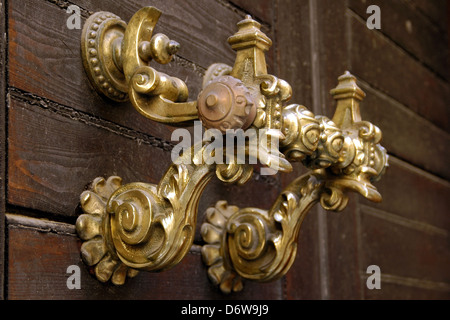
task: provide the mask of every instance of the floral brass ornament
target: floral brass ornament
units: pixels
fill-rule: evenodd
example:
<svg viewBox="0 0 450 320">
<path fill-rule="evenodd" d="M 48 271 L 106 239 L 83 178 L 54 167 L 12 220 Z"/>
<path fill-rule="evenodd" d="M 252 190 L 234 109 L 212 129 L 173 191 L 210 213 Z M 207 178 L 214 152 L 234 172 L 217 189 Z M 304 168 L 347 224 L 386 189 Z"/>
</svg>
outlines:
<svg viewBox="0 0 450 320">
<path fill-rule="evenodd" d="M 198 119 L 206 129 L 217 130 L 226 135 L 232 130 L 244 130 L 250 139 L 245 142 L 245 155 L 257 158 L 262 165 L 275 171 L 288 172 L 292 170 L 291 162 L 300 162 L 311 171 L 293 180 L 281 193 L 269 209 L 239 208 L 221 200 L 206 211 L 201 233 L 205 244 L 202 248 L 202 257 L 208 268 L 208 277 L 225 293 L 243 290 L 243 279 L 265 282 L 278 279 L 287 273 L 295 258 L 299 231 L 304 218 L 314 204 L 318 203 L 327 210 L 340 211 L 347 207 L 347 191 L 355 191 L 372 201 L 381 202 L 381 196 L 373 184 L 384 172 L 388 159 L 385 149 L 380 145 L 381 131 L 374 125 L 361 119 L 359 105 L 366 94 L 357 86 L 355 77 L 347 72 L 338 79 L 338 86 L 330 92 L 337 102 L 336 111 L 332 119 L 315 115 L 304 106 L 296 104 L 285 105 L 292 95 L 292 89 L 287 82 L 267 73 L 265 54 L 273 42 L 260 30 L 260 24 L 247 15 L 238 25 L 238 31 L 227 40 L 237 55 L 234 66 L 218 63 L 211 65 L 204 76 L 202 90 L 196 100 L 188 101 L 187 85 L 180 79 L 158 72 L 149 63 L 169 63 L 180 45 L 162 34 L 152 34 L 161 12 L 153 7 L 145 7 L 138 11 L 127 24 L 118 17 L 108 12 L 95 13 L 87 20 L 83 30 L 81 44 L 83 63 L 90 82 L 99 93 L 115 101 L 130 101 L 137 111 L 151 120 L 181 126 Z M 85 264 L 93 267 L 98 280 L 121 285 L 140 270 L 157 272 L 172 268 L 182 260 L 192 245 L 196 228 L 199 199 L 211 178 L 215 176 L 225 183 L 234 183 L 243 187 L 252 176 L 254 167 L 249 162 L 241 163 L 236 151 L 230 155 L 224 146 L 213 151 L 226 159 L 225 163 L 214 163 L 210 142 L 206 139 L 186 150 L 169 167 L 158 184 L 138 182 L 123 184 L 120 177 L 96 178 L 81 196 L 80 201 L 83 212 L 77 220 L 76 229 L 82 241 L 81 254 Z"/>
</svg>

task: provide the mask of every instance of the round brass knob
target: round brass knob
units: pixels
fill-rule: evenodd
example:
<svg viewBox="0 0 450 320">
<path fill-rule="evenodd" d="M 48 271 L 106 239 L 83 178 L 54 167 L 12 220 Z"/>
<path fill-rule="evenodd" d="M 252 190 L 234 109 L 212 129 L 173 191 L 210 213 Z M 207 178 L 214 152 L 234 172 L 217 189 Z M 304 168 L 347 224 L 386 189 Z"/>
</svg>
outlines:
<svg viewBox="0 0 450 320">
<path fill-rule="evenodd" d="M 255 118 L 256 114 L 256 106 L 249 91 L 241 81 L 231 76 L 222 76 L 215 79 L 207 85 L 198 96 L 198 107 L 199 117 L 205 127 L 209 129 L 214 128 L 219 130 L 224 133 L 229 129 L 246 129 L 251 125 Z"/>
</svg>

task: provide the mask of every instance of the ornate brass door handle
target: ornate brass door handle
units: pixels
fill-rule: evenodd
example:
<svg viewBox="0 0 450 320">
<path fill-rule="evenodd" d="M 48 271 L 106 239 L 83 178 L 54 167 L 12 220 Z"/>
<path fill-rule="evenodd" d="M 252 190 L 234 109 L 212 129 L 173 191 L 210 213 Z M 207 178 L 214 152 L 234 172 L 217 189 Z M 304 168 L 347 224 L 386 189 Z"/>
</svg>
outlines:
<svg viewBox="0 0 450 320">
<path fill-rule="evenodd" d="M 202 247 L 202 255 L 208 267 L 209 278 L 225 293 L 242 290 L 242 278 L 265 282 L 278 279 L 288 271 L 295 259 L 299 230 L 305 216 L 318 201 L 325 210 L 340 211 L 346 207 L 348 199 L 346 195 L 346 191 L 356 191 L 371 201 L 380 202 L 382 197 L 372 183 L 381 177 L 386 167 L 388 158 L 385 150 L 379 143 L 381 139 L 381 131 L 370 123 L 361 120 L 359 106 L 364 94 L 356 84 L 355 79 L 348 71 L 339 78 L 339 85 L 331 91 L 337 101 L 337 109 L 332 121 L 321 116 L 315 117 L 301 105 L 290 105 L 283 110 L 284 126 L 286 138 L 282 149 L 291 161 L 302 161 L 311 171 L 293 181 L 283 190 L 269 210 L 263 210 L 256 208 L 238 208 L 220 200 L 215 206 L 208 209 L 205 215 L 206 219 L 201 229 L 202 237 L 207 244 Z"/>
<path fill-rule="evenodd" d="M 125 101 L 129 99 L 137 110 L 146 117 L 159 122 L 172 123 L 186 122 L 197 118 L 196 101 L 187 102 L 188 92 L 186 84 L 181 80 L 157 71 L 148 65 L 152 61 L 162 64 L 169 63 L 179 47 L 178 43 L 161 34 L 153 34 L 154 27 L 162 13 L 154 7 L 144 7 L 135 14 L 127 24 L 117 16 L 108 12 L 98 12 L 89 17 L 83 28 L 81 45 L 83 63 L 89 79 L 98 92 L 115 101 Z"/>
<path fill-rule="evenodd" d="M 359 105 L 365 95 L 357 85 L 355 77 L 347 72 L 339 78 L 339 85 L 331 91 L 337 102 L 337 109 L 332 120 L 322 116 L 316 116 L 305 107 L 295 104 L 284 106 L 293 91 L 288 83 L 267 73 L 265 54 L 272 42 L 260 29 L 260 24 L 248 16 L 238 24 L 238 32 L 227 40 L 236 52 L 235 66 L 216 64 L 209 67 L 203 80 L 203 88 L 196 101 L 188 101 L 187 87 L 183 81 L 150 68 L 149 62 L 168 63 L 180 45 L 161 34 L 153 35 L 153 30 L 161 12 L 149 6 L 138 11 L 127 24 L 115 15 L 105 12 L 96 13 L 87 20 L 82 33 L 82 56 L 87 75 L 98 92 L 116 101 L 130 100 L 138 112 L 155 121 L 180 125 L 199 119 L 204 127 L 225 136 L 240 130 L 248 139 L 243 142 L 245 161 L 236 149 L 229 150 L 208 140 L 194 145 L 171 164 L 158 185 L 143 183 L 122 184 L 120 177 L 98 178 L 81 195 L 81 206 L 84 212 L 76 221 L 77 232 L 84 241 L 81 248 L 83 260 L 90 266 L 94 266 L 98 280 L 123 284 L 127 276 L 135 276 L 138 270 L 159 271 L 169 269 L 181 261 L 191 247 L 195 231 L 199 198 L 210 179 L 215 175 L 223 182 L 245 184 L 254 171 L 247 158 L 252 157 L 274 171 L 291 171 L 291 162 L 300 161 L 312 171 L 296 179 L 282 192 L 269 210 L 254 208 L 240 209 L 221 201 L 207 211 L 201 231 L 205 243 L 202 254 L 210 279 L 226 293 L 243 289 L 241 278 L 269 282 L 284 275 L 289 269 L 295 257 L 300 226 L 308 210 L 318 201 L 327 210 L 342 210 L 347 204 L 346 191 L 356 191 L 372 201 L 381 201 L 381 196 L 372 183 L 382 175 L 387 164 L 387 152 L 380 146 L 381 132 L 377 127 L 361 119 Z"/>
</svg>

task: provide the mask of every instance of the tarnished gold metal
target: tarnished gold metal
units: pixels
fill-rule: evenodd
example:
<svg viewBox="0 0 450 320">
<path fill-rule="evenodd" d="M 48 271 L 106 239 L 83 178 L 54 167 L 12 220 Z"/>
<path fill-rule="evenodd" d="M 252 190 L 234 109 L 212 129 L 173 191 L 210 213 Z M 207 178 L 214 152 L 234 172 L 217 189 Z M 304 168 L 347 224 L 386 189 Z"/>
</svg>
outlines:
<svg viewBox="0 0 450 320">
<path fill-rule="evenodd" d="M 287 82 L 267 73 L 265 54 L 272 42 L 260 29 L 260 24 L 247 15 L 238 25 L 238 31 L 227 40 L 237 55 L 233 66 L 219 63 L 210 65 L 203 80 L 203 88 L 196 101 L 189 101 L 186 85 L 179 79 L 159 72 L 149 66 L 150 61 L 167 64 L 180 45 L 161 34 L 152 35 L 161 12 L 149 6 L 138 11 L 127 24 L 111 13 L 101 12 L 93 14 L 85 24 L 82 37 L 83 62 L 90 81 L 100 93 L 116 101 L 130 100 L 137 110 L 152 120 L 172 124 L 179 124 L 199 118 L 205 128 L 219 129 L 224 134 L 230 129 L 244 129 L 249 138 L 256 136 L 258 143 L 245 142 L 245 155 L 257 158 L 261 164 L 275 171 L 289 172 L 292 168 L 291 162 L 301 162 L 312 171 L 296 179 L 283 190 L 269 210 L 254 208 L 239 208 L 220 201 L 206 212 L 201 231 L 205 244 L 202 248 L 202 256 L 208 267 L 208 277 L 226 293 L 243 289 L 242 279 L 265 281 L 277 280 L 287 272 L 295 259 L 299 230 L 305 215 L 317 201 L 327 210 L 341 211 L 347 203 L 346 191 L 357 191 L 371 201 L 381 201 L 381 196 L 372 183 L 380 177 L 387 165 L 386 151 L 380 146 L 381 132 L 377 127 L 361 119 L 359 105 L 365 95 L 357 85 L 355 77 L 347 72 L 339 78 L 339 85 L 330 92 L 338 103 L 332 119 L 315 115 L 304 106 L 296 104 L 284 106 L 293 93 Z M 198 204 L 203 190 L 214 175 L 224 182 L 243 185 L 252 177 L 253 165 L 239 161 L 237 153 L 229 154 L 224 146 L 211 152 L 211 141 L 206 140 L 193 146 L 172 163 L 158 184 L 140 183 L 122 184 L 120 177 L 98 178 L 81 195 L 81 206 L 84 212 L 76 221 L 78 235 L 84 240 L 81 251 L 84 262 L 94 268 L 96 277 L 103 282 L 110 280 L 117 285 L 123 284 L 127 277 L 135 276 L 138 270 L 159 271 L 170 269 L 180 262 L 191 247 L 196 227 Z M 212 160 L 218 152 L 227 162 L 217 164 Z"/>
<path fill-rule="evenodd" d="M 356 191 L 371 201 L 380 202 L 382 197 L 372 183 L 382 175 L 387 165 L 387 155 L 385 150 L 379 143 L 381 139 L 381 131 L 375 126 L 361 119 L 359 104 L 365 95 L 357 85 L 354 76 L 347 72 L 339 78 L 339 85 L 331 91 L 337 102 L 337 108 L 333 120 L 320 116 L 316 117 L 304 107 L 299 105 L 291 105 L 283 109 L 283 128 L 286 138 L 283 142 L 282 149 L 290 161 L 302 161 L 311 171 L 293 181 L 283 190 L 269 210 L 254 208 L 246 208 L 240 209 L 223 201 L 208 209 L 205 215 L 206 219 L 201 228 L 202 237 L 206 243 L 202 248 L 203 258 L 208 267 L 209 278 L 225 293 L 242 290 L 242 278 L 265 282 L 275 280 L 286 274 L 295 259 L 299 230 L 304 218 L 312 206 L 318 202 L 327 210 L 340 211 L 346 207 L 348 200 L 346 191 Z"/>
</svg>

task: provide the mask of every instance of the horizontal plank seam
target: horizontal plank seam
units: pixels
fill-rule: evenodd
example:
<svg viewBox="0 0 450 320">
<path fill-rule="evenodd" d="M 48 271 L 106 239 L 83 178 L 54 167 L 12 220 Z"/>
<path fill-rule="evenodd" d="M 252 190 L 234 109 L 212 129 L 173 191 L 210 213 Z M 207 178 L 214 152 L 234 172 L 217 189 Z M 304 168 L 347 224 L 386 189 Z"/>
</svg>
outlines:
<svg viewBox="0 0 450 320">
<path fill-rule="evenodd" d="M 417 171 L 423 172 L 421 174 L 425 175 L 432 176 L 437 180 L 442 181 L 447 181 L 446 177 L 441 175 L 436 171 L 428 171 L 423 167 L 422 167 L 418 164 L 411 162 L 407 159 L 389 150 L 388 154 L 389 158 L 389 161 L 394 158 L 404 163 L 404 164 L 408 164 L 410 167 L 414 167 Z M 432 169 L 427 169 L 430 170 L 434 170 Z"/>
<path fill-rule="evenodd" d="M 323 84 L 321 80 L 321 69 L 320 62 L 317 55 L 320 50 L 320 36 L 319 32 L 320 22 L 320 18 L 317 1 L 313 0 L 309 0 L 308 3 L 309 11 L 310 33 L 310 48 L 311 70 L 311 87 L 313 100 L 312 103 L 312 111 L 315 113 L 323 113 L 323 90 L 321 90 Z M 319 282 L 321 299 L 326 300 L 330 299 L 330 295 L 331 283 L 329 266 L 330 262 L 330 253 L 328 243 L 328 224 L 325 211 L 321 206 L 317 206 L 317 212 L 318 218 L 317 222 L 318 252 L 319 256 L 318 263 L 318 268 L 320 272 Z"/>
<path fill-rule="evenodd" d="M 45 219 L 51 221 L 69 224 L 75 224 L 77 216 L 81 211 L 77 207 L 75 216 L 65 216 L 56 214 L 49 212 L 36 209 L 32 208 L 29 208 L 7 202 L 5 212 L 14 215 L 18 215 L 26 217 L 41 219 Z"/>
<path fill-rule="evenodd" d="M 14 87 L 10 87 L 8 93 L 11 98 L 25 103 L 29 105 L 40 107 L 41 109 L 48 110 L 64 117 L 89 125 L 106 130 L 113 133 L 126 138 L 137 141 L 139 145 L 142 143 L 170 152 L 173 148 L 175 144 L 166 140 L 146 134 L 134 130 L 80 111 L 34 94 Z M 259 180 L 271 186 L 277 185 L 277 179 L 270 176 L 262 175 L 255 171 L 253 173 L 253 179 L 257 181 Z"/>
<path fill-rule="evenodd" d="M 75 3 L 70 1 L 58 0 L 44 0 L 46 1 L 57 6 L 62 9 L 65 10 L 71 5 L 75 5 L 80 8 L 80 15 L 84 18 L 88 18 L 91 14 L 95 13 L 93 12 L 88 10 Z"/>
<path fill-rule="evenodd" d="M 405 54 L 409 56 L 419 63 L 422 66 L 441 80 L 448 84 L 449 82 L 444 76 L 440 74 L 424 61 L 417 56 L 392 38 L 388 34 L 383 32 L 381 27 L 379 30 L 375 29 L 373 31 L 382 38 L 394 45 L 397 49 L 401 50 Z M 347 8 L 349 15 L 353 17 L 361 23 L 366 24 L 366 20 L 353 10 L 351 8 Z"/>
<path fill-rule="evenodd" d="M 80 12 L 82 17 L 87 18 L 95 12 L 85 8 L 71 1 L 57 0 L 44 0 L 57 6 L 65 11 L 71 5 L 76 5 L 80 8 Z M 243 17 L 250 12 L 233 3 L 225 0 L 215 0 L 220 4 L 226 8 L 239 15 Z M 269 22 L 265 21 L 259 17 L 255 16 L 253 18 L 257 20 L 257 21 L 261 23 L 262 27 L 271 30 L 271 25 Z"/>
<path fill-rule="evenodd" d="M 8 227 L 32 230 L 39 232 L 47 233 L 51 233 L 68 236 L 78 237 L 75 226 L 74 225 L 60 222 L 52 221 L 45 219 L 41 219 L 15 214 L 6 213 L 6 218 Z M 196 255 L 201 255 L 201 246 L 199 245 L 193 244 L 190 249 L 189 253 Z"/>
<path fill-rule="evenodd" d="M 263 31 L 269 31 L 273 28 L 269 22 L 265 21 L 259 17 L 254 15 L 248 11 L 234 3 L 224 0 L 216 0 L 216 2 L 235 13 L 243 17 L 245 17 L 245 15 L 250 14 L 252 17 L 254 19 L 260 23 L 262 27 L 262 29 L 268 29 Z"/>
<path fill-rule="evenodd" d="M 433 281 L 428 280 L 409 277 L 406 277 L 395 275 L 383 273 L 381 269 L 381 283 L 388 283 L 417 288 L 437 291 L 450 292 L 450 283 Z M 367 280 L 368 274 L 364 272 L 361 272 L 360 276 L 362 280 Z M 383 288 L 381 284 L 381 291 Z"/>
<path fill-rule="evenodd" d="M 75 226 L 73 225 L 60 222 L 52 221 L 45 219 L 40 219 L 36 218 L 28 217 L 21 215 L 7 213 L 6 218 L 8 226 L 19 228 L 30 229 L 41 232 L 61 234 L 63 235 L 76 236 Z"/>
<path fill-rule="evenodd" d="M 450 182 L 447 180 L 422 169 L 400 158 L 395 156 L 396 155 L 389 154 L 389 163 L 394 163 L 406 169 L 415 173 L 416 174 L 420 175 L 425 178 L 439 184 L 446 188 L 450 188 Z"/>
<path fill-rule="evenodd" d="M 444 136 L 448 139 L 450 139 L 450 133 L 445 130 L 421 115 L 413 111 L 404 104 L 380 89 L 373 86 L 363 78 L 357 75 L 356 74 L 358 83 L 362 85 L 364 90 L 365 89 L 371 90 L 375 94 L 384 99 L 388 100 L 394 104 L 398 107 L 403 111 L 410 114 L 424 122 L 427 127 L 431 127 L 436 130 L 440 131 L 439 134 Z"/>
<path fill-rule="evenodd" d="M 391 162 L 391 159 L 395 159 L 394 158 L 408 166 L 415 169 L 414 171 L 421 172 L 418 174 L 425 175 L 428 177 L 434 177 L 430 180 L 439 181 L 440 184 L 441 183 L 446 184 L 444 183 L 448 181 L 445 176 L 441 176 L 437 171 L 428 171 L 423 167 L 422 167 L 418 164 L 411 162 L 407 159 L 389 150 L 388 154 L 389 158 L 389 162 Z M 429 169 L 427 170 L 431 170 L 433 169 Z"/>
<path fill-rule="evenodd" d="M 8 91 L 11 98 L 18 101 L 23 102 L 29 105 L 39 107 L 42 109 L 50 111 L 67 118 L 81 122 L 88 125 L 103 129 L 123 137 L 136 141 L 140 144 L 142 143 L 147 144 L 165 151 L 171 151 L 175 144 L 157 137 L 152 136 L 117 124 L 94 116 L 90 114 L 80 111 L 68 106 L 60 104 L 49 99 L 42 97 L 15 87 L 10 87 Z"/>
<path fill-rule="evenodd" d="M 429 15 L 423 10 L 419 7 L 414 5 L 413 2 L 409 1 L 406 1 L 406 4 L 410 6 L 411 8 L 417 12 L 423 17 L 430 22 L 433 26 L 435 28 L 441 33 L 447 32 L 447 30 L 442 29 L 442 27 Z"/>
<path fill-rule="evenodd" d="M 2 157 L 0 167 L 1 168 L 0 179 L 2 179 L 0 188 L 1 192 L 0 197 L 2 198 L 0 201 L 0 223 L 2 224 L 0 228 L 0 241 L 2 242 L 0 246 L 0 259 L 2 260 L 0 263 L 0 299 L 8 299 L 8 247 L 5 245 L 8 240 L 8 236 L 5 223 L 6 219 L 5 215 L 6 209 L 8 171 L 7 167 L 8 159 L 8 138 L 7 134 L 8 130 L 8 111 L 9 113 L 7 97 L 7 83 L 9 83 L 9 75 L 8 71 L 9 59 L 7 47 L 9 47 L 9 25 L 5 22 L 9 21 L 9 5 L 7 1 L 2 1 L 0 4 L 0 16 L 2 20 L 0 28 L 1 31 L 0 36 L 2 40 L 0 46 L 1 50 L 0 59 L 2 79 L 3 82 L 0 86 L 2 92 L 0 94 L 2 101 L 0 104 L 0 108 L 4 109 L 0 113 L 4 117 L 0 120 L 1 130 L 1 151 Z"/>
<path fill-rule="evenodd" d="M 183 57 L 178 54 L 177 54 L 173 56 L 172 61 L 177 65 L 186 69 L 189 69 L 195 73 L 199 78 L 203 78 L 206 72 L 206 68 L 203 67 L 192 61 Z M 183 81 L 187 82 L 187 78 Z"/>
<path fill-rule="evenodd" d="M 385 220 L 392 223 L 399 225 L 422 232 L 430 235 L 434 235 L 446 238 L 447 240 L 450 236 L 450 231 L 446 230 L 424 222 L 403 217 L 393 213 L 377 208 L 375 208 L 365 204 L 360 204 L 362 213 Z"/>
</svg>

